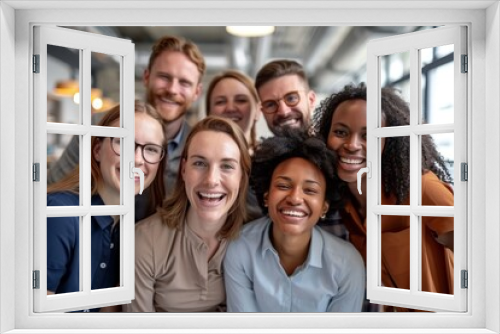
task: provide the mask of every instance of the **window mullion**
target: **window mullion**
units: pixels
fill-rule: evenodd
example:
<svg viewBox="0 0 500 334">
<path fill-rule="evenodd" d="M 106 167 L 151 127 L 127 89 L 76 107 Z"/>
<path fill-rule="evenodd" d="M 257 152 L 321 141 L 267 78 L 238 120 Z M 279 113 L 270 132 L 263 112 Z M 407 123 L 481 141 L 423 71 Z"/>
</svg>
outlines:
<svg viewBox="0 0 500 334">
<path fill-rule="evenodd" d="M 410 136 L 410 207 L 411 211 L 410 216 L 410 289 L 411 293 L 417 292 L 420 286 L 419 281 L 421 269 L 419 252 L 420 246 L 419 219 L 415 214 L 413 209 L 418 206 L 419 186 L 419 176 L 420 172 L 419 155 L 419 139 L 414 130 L 418 125 L 420 110 L 420 84 L 421 80 L 419 50 L 416 48 L 410 48 L 410 127 L 411 131 Z"/>
</svg>

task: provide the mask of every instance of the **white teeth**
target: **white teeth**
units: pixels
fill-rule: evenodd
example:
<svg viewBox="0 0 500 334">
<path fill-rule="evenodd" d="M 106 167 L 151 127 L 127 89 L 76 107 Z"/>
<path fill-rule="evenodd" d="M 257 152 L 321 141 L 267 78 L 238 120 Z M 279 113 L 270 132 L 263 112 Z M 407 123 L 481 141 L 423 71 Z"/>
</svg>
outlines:
<svg viewBox="0 0 500 334">
<path fill-rule="evenodd" d="M 199 192 L 200 196 L 211 199 L 220 198 L 225 194 L 217 193 L 203 193 Z"/>
<path fill-rule="evenodd" d="M 359 164 L 363 162 L 363 159 L 354 159 L 350 158 L 340 157 L 341 162 L 351 164 Z"/>
<path fill-rule="evenodd" d="M 307 215 L 303 212 L 297 211 L 286 210 L 283 210 L 282 213 L 288 215 L 296 217 L 304 217 Z"/>
<path fill-rule="evenodd" d="M 294 124 L 298 122 L 296 119 L 291 119 L 281 122 L 281 124 L 279 125 L 284 126 L 288 126 Z"/>
</svg>

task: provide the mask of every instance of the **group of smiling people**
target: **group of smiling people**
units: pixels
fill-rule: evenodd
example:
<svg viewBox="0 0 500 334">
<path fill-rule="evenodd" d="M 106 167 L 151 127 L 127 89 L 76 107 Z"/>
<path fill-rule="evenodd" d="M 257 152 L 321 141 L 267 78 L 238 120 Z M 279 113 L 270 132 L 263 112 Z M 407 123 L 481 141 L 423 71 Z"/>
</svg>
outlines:
<svg viewBox="0 0 500 334">
<path fill-rule="evenodd" d="M 245 127 L 216 110 L 223 102 L 224 79 L 236 80 L 249 92 L 233 103 L 251 104 L 253 112 L 258 113 L 259 101 L 250 78 L 236 71 L 228 71 L 212 81 L 207 94 L 207 117 L 196 123 L 188 135 L 182 152 L 178 175 L 170 196 L 165 195 L 162 171 L 166 153 L 161 119 L 153 107 L 137 101 L 135 111 L 136 163 L 145 173 L 145 187 L 151 187 L 150 207 L 157 212 L 138 222 L 135 234 L 135 299 L 120 308 L 125 312 L 192 312 L 215 311 L 244 312 L 360 312 L 365 298 L 366 234 L 366 192 L 357 193 L 357 171 L 366 165 L 366 88 L 363 84 L 349 86 L 325 99 L 317 109 L 310 127 L 286 127 L 272 137 L 257 141 L 254 122 Z M 422 291 L 453 294 L 453 219 L 444 217 L 422 217 Z M 52 294 L 78 291 L 78 253 L 73 250 L 78 247 L 78 217 L 70 221 L 66 218 L 48 219 L 48 289 Z M 390 287 L 409 289 L 409 217 L 383 216 L 382 221 L 382 285 Z M 409 137 L 391 137 L 382 142 L 382 204 L 409 204 Z M 119 203 L 119 142 L 110 138 L 94 138 L 92 142 L 92 205 L 111 205 Z M 422 205 L 453 205 L 452 179 L 430 136 L 422 136 Z M 109 260 L 105 273 L 101 273 L 97 260 L 92 262 L 92 288 L 113 287 L 119 283 L 117 246 L 118 238 L 119 220 L 115 217 L 92 217 L 98 227 L 93 229 L 92 251 Z M 384 88 L 382 92 L 382 126 L 409 125 L 409 107 L 394 89 Z M 78 205 L 78 169 L 64 179 L 48 187 L 48 205 Z M 349 235 L 344 241 L 316 225 L 328 226 L 329 217 L 338 214 Z M 117 106 L 100 121 L 101 126 L 116 126 L 120 114 Z M 292 106 L 294 96 L 290 95 L 285 103 Z"/>
</svg>

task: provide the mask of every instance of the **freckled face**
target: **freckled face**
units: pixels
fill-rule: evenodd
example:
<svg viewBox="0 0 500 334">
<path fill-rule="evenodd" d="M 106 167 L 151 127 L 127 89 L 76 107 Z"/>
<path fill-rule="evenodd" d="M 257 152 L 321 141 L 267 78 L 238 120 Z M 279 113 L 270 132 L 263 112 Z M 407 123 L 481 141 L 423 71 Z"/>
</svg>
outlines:
<svg viewBox="0 0 500 334">
<path fill-rule="evenodd" d="M 312 229 L 321 217 L 328 209 L 328 204 L 325 200 L 326 186 L 326 182 L 323 174 L 318 167 L 309 161 L 302 158 L 291 158 L 280 163 L 273 172 L 271 182 L 268 193 L 265 194 L 265 200 L 268 207 L 270 217 L 273 222 L 273 233 L 285 234 L 297 236 L 298 235 L 310 234 Z"/>
<path fill-rule="evenodd" d="M 181 169 L 186 191 L 190 204 L 189 210 L 197 216 L 199 221 L 208 224 L 213 223 L 222 225 L 225 221 L 228 213 L 238 196 L 242 174 L 240 159 L 240 152 L 238 146 L 228 134 L 214 131 L 201 131 L 192 138 L 187 154 L 187 158 L 183 159 Z"/>
</svg>

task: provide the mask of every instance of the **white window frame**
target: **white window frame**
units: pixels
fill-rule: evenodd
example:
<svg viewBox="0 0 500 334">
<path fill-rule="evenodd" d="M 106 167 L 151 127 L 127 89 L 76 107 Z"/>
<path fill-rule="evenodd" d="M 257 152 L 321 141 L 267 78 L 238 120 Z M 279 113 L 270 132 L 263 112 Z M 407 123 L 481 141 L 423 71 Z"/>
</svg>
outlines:
<svg viewBox="0 0 500 334">
<path fill-rule="evenodd" d="M 461 55 L 467 55 L 466 42 L 466 28 L 462 26 L 447 26 L 434 29 L 371 40 L 367 46 L 367 144 L 370 149 L 367 154 L 367 163 L 370 167 L 367 186 L 367 298 L 373 303 L 437 311 L 441 310 L 463 312 L 467 309 L 467 290 L 461 287 L 461 270 L 467 270 L 466 234 L 467 194 L 468 182 L 461 181 L 459 164 L 467 162 L 467 136 L 466 127 L 467 103 L 467 73 L 461 72 Z M 422 216 L 454 217 L 454 293 L 450 295 L 425 292 L 421 291 L 421 278 L 422 273 L 421 256 L 423 238 L 420 225 Z M 436 47 L 445 45 L 453 45 L 454 49 L 453 92 L 454 119 L 452 123 L 444 124 L 422 124 L 422 102 L 420 50 Z M 454 159 L 457 166 L 454 170 L 454 206 L 423 206 L 421 202 L 422 175 L 421 170 L 421 135 L 429 135 L 438 133 L 452 133 L 454 137 Z M 381 58 L 385 56 L 409 51 L 410 61 L 410 122 L 407 126 L 382 127 L 381 85 Z M 410 290 L 385 287 L 381 283 L 382 263 L 382 243 L 381 216 L 390 214 L 408 216 L 410 220 Z M 382 186 L 381 171 L 382 166 L 381 137 L 407 136 L 410 140 L 410 186 L 409 205 L 381 205 Z"/>
<path fill-rule="evenodd" d="M 33 258 L 34 270 L 38 271 L 39 288 L 34 290 L 34 312 L 71 311 L 128 303 L 134 298 L 134 284 L 135 280 L 134 261 L 135 188 L 132 168 L 134 168 L 134 98 L 135 90 L 134 79 L 135 63 L 134 44 L 129 40 L 121 39 L 52 26 L 42 25 L 34 27 L 34 53 L 39 56 L 39 72 L 33 74 L 34 94 L 33 98 L 34 122 L 34 162 L 39 164 L 39 180 L 33 184 L 34 217 L 33 229 L 34 233 L 34 254 Z M 71 293 L 47 295 L 47 218 L 80 216 L 80 291 Z M 52 45 L 78 50 L 80 62 L 79 71 L 80 98 L 78 124 L 68 124 L 47 122 L 47 78 L 50 68 L 47 63 L 47 45 Z M 79 162 L 80 169 L 79 206 L 47 206 L 47 134 L 78 135 L 80 143 Z M 117 287 L 95 290 L 91 290 L 91 218 L 94 215 L 120 216 L 120 247 L 119 254 L 120 280 Z M 120 61 L 120 120 L 118 127 L 106 127 L 91 125 L 91 58 L 92 52 L 117 56 Z M 120 174 L 120 205 L 91 206 L 91 137 L 121 137 Z"/>
<path fill-rule="evenodd" d="M 200 333 L 207 329 L 215 333 L 232 333 L 239 328 L 252 328 L 254 333 L 285 332 L 416 333 L 500 333 L 500 286 L 500 265 L 498 258 L 500 243 L 500 208 L 499 137 L 500 83 L 500 12 L 498 1 L 406 1 L 402 2 L 370 1 L 256 1 L 210 2 L 190 1 L 140 2 L 90 2 L 10 1 L 0 2 L 0 69 L 2 74 L 0 78 L 0 233 L 0 333 L 41 333 L 43 328 L 66 333 L 71 332 L 68 328 L 87 328 L 89 332 L 102 333 L 126 329 L 130 333 L 144 333 L 146 326 L 165 333 L 184 332 Z M 27 97 L 31 95 L 30 80 L 31 31 L 33 24 L 82 25 L 167 25 L 273 24 L 284 25 L 444 25 L 456 24 L 467 25 L 469 29 L 469 108 L 468 131 L 471 135 L 468 143 L 470 188 L 468 217 L 471 242 L 468 246 L 469 287 L 468 291 L 469 311 L 464 314 L 449 313 L 427 314 L 266 314 L 169 314 L 160 316 L 137 314 L 118 315 L 86 314 L 76 318 L 67 314 L 36 315 L 32 313 L 31 267 L 30 250 L 32 243 L 32 202 L 28 200 L 32 190 L 31 174 L 32 108 Z M 151 9 L 137 11 L 138 6 Z M 190 331 L 174 330 L 189 327 Z M 111 8 L 103 11 L 96 6 Z"/>
</svg>

